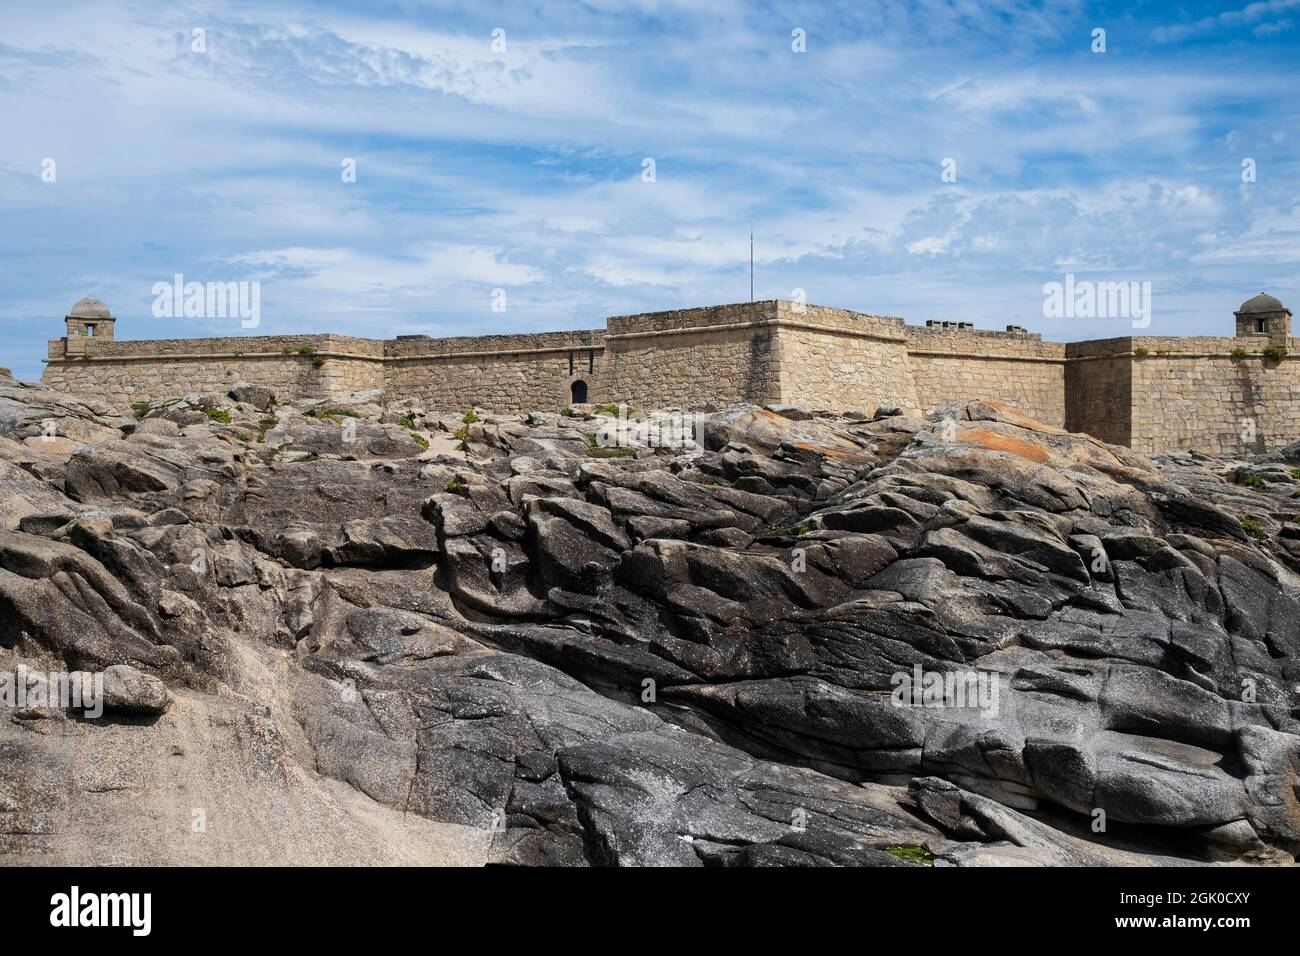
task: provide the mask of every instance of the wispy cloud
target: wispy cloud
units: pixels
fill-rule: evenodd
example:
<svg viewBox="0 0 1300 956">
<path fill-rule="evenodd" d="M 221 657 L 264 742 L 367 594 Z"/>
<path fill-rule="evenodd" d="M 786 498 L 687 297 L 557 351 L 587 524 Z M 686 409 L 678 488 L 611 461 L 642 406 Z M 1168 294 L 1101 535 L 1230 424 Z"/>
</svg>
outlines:
<svg viewBox="0 0 1300 956">
<path fill-rule="evenodd" d="M 1228 10 L 1175 24 L 1158 26 L 1152 32 L 1152 36 L 1157 42 L 1166 43 L 1179 42 L 1195 35 L 1218 31 L 1247 29 L 1255 36 L 1264 37 L 1291 29 L 1292 23 L 1285 15 L 1289 12 L 1300 11 L 1300 0 L 1259 0 L 1237 9 Z"/>
</svg>

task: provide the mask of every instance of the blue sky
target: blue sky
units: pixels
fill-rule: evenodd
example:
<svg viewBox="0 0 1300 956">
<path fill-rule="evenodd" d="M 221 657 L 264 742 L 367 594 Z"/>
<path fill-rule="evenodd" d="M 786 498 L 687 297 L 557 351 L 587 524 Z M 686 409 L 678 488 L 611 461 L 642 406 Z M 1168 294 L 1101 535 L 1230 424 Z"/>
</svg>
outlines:
<svg viewBox="0 0 1300 956">
<path fill-rule="evenodd" d="M 334 331 L 367 336 L 473 334 L 601 326 L 606 315 L 747 299 L 749 224 L 757 234 L 757 298 L 788 297 L 799 287 L 810 302 L 907 317 L 1024 325 L 1061 340 L 1127 334 L 1124 319 L 1044 319 L 1042 285 L 1063 277 L 1152 282 L 1154 334 L 1231 334 L 1232 308 L 1264 288 L 1300 310 L 1300 209 L 1300 0 L 1229 4 L 925 1 L 914 3 L 657 0 L 513 3 L 415 2 L 266 2 L 250 3 L 5 3 L 0 13 L 0 364 L 31 380 L 69 305 L 94 293 L 112 306 L 121 338 Z M 261 281 L 262 327 L 244 332 L 236 319 L 154 319 L 151 286 L 180 272 L 190 281 Z M 342 182 L 343 159 L 356 159 L 357 182 Z M 506 289 L 506 312 L 492 311 L 492 289 Z M 1241 162 L 1255 159 L 1257 181 L 1243 184 Z M 1106 30 L 1106 53 L 1091 52 L 1095 28 Z M 56 182 L 41 181 L 42 160 L 55 159 Z M 806 31 L 806 53 L 792 51 L 793 29 Z M 205 30 L 206 51 L 192 50 L 193 29 Z M 940 178 L 947 158 L 956 160 L 956 182 Z M 655 159 L 655 182 L 642 181 L 644 159 Z M 491 48 L 496 28 L 505 31 L 505 52 Z"/>
</svg>

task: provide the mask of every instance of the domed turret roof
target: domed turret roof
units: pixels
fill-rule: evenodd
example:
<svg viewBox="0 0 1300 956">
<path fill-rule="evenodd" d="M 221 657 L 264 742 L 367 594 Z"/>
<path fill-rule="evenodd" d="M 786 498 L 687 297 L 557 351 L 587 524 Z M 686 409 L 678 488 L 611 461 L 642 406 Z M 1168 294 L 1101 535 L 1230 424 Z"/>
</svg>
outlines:
<svg viewBox="0 0 1300 956">
<path fill-rule="evenodd" d="M 1290 311 L 1276 298 L 1261 291 L 1260 293 L 1243 303 L 1238 310 L 1238 314 L 1257 313 L 1265 313 L 1285 311 Z"/>
<path fill-rule="evenodd" d="M 88 296 L 78 301 L 68 313 L 67 318 L 90 319 L 112 319 L 113 317 L 107 305 L 97 298 Z"/>
</svg>

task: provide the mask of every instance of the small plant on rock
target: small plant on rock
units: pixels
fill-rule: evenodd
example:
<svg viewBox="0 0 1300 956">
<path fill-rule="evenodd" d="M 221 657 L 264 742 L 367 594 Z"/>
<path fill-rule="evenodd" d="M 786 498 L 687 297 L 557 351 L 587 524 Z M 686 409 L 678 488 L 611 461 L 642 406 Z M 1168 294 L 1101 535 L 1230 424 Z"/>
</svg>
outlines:
<svg viewBox="0 0 1300 956">
<path fill-rule="evenodd" d="M 929 866 L 933 865 L 933 855 L 922 846 L 893 846 L 884 848 L 884 852 L 906 861 Z"/>
<path fill-rule="evenodd" d="M 209 420 L 217 422 L 221 424 L 230 424 L 231 418 L 229 409 L 210 409 L 206 410 L 206 414 Z"/>
<path fill-rule="evenodd" d="M 1278 346 L 1269 346 L 1262 351 L 1265 359 L 1271 362 L 1277 363 L 1282 361 L 1287 355 L 1286 349 Z"/>
<path fill-rule="evenodd" d="M 772 537 L 796 537 L 807 533 L 812 530 L 810 525 L 804 523 L 797 526 L 786 526 L 774 528 L 770 533 Z"/>
<path fill-rule="evenodd" d="M 1230 353 L 1231 357 L 1235 359 L 1243 359 L 1247 357 L 1247 350 L 1241 347 L 1234 347 Z"/>
<path fill-rule="evenodd" d="M 599 444 L 595 433 L 584 433 L 587 441 L 587 447 L 586 451 L 587 457 L 601 459 L 634 457 L 636 453 L 634 448 L 623 446 L 603 446 Z"/>
<path fill-rule="evenodd" d="M 1240 519 L 1240 524 L 1243 530 L 1250 536 L 1256 539 L 1265 539 L 1267 535 L 1260 521 L 1252 517 L 1244 517 Z"/>
<path fill-rule="evenodd" d="M 627 458 L 635 456 L 635 450 L 628 447 L 609 447 L 593 446 L 588 448 L 587 453 L 588 457 L 600 459 L 615 458 Z"/>
</svg>

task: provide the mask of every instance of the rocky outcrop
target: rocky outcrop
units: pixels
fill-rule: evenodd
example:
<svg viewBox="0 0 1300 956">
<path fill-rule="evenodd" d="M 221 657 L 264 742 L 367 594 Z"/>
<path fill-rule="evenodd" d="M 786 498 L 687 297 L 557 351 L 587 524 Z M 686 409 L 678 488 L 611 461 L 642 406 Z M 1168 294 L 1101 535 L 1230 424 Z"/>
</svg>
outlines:
<svg viewBox="0 0 1300 956">
<path fill-rule="evenodd" d="M 0 714 L 0 742 L 19 758 L 0 767 L 0 856 L 18 862 L 493 862 L 529 865 L 1114 865 L 1216 861 L 1289 862 L 1299 845 L 1297 687 L 1300 682 L 1300 537 L 1289 508 L 1300 475 L 1275 456 L 1240 463 L 1189 455 L 1154 459 L 1039 423 L 998 403 L 968 402 L 923 419 L 891 411 L 872 418 L 746 407 L 705 413 L 688 447 L 609 447 L 609 412 L 581 406 L 566 414 L 439 416 L 368 393 L 339 403 L 282 405 L 254 384 L 134 409 L 103 408 L 0 382 L 0 483 L 13 492 L 0 531 L 0 669 L 103 674 L 103 716 L 55 706 Z"/>
</svg>

